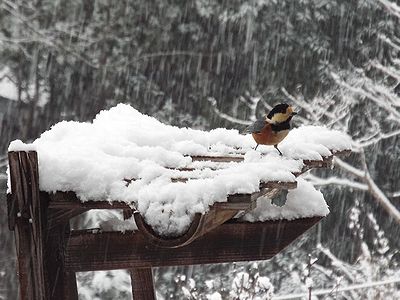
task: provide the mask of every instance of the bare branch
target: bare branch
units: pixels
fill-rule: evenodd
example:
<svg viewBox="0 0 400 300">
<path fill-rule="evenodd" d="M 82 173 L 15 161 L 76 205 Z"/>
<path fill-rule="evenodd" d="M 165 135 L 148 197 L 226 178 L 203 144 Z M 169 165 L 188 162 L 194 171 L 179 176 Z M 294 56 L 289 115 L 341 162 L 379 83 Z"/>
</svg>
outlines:
<svg viewBox="0 0 400 300">
<path fill-rule="evenodd" d="M 250 121 L 239 119 L 226 114 L 220 111 L 217 106 L 217 102 L 215 98 L 211 97 L 208 97 L 207 99 L 210 103 L 212 106 L 215 113 L 220 117 L 226 120 L 235 124 L 246 125 L 248 125 L 247 126 L 252 124 L 252 122 Z"/>
<path fill-rule="evenodd" d="M 391 115 L 393 116 L 392 120 L 400 120 L 400 113 L 394 109 L 393 108 L 390 104 L 385 101 L 383 101 L 365 90 L 359 87 L 356 87 L 349 84 L 342 80 L 339 75 L 331 71 L 331 75 L 337 84 L 345 88 L 354 93 L 362 96 L 370 100 L 378 106 L 384 109 L 385 109 L 389 116 Z"/>
<path fill-rule="evenodd" d="M 397 223 L 400 223 L 400 212 L 391 202 L 385 195 L 380 188 L 379 188 L 371 177 L 369 172 L 365 163 L 365 157 L 362 152 L 362 156 L 364 156 L 364 171 L 356 168 L 341 160 L 336 157 L 334 160 L 336 165 L 338 165 L 345 170 L 350 173 L 364 181 L 367 186 L 369 191 L 376 201 L 381 204 L 383 208 L 387 211 L 390 216 L 392 216 Z"/>
<path fill-rule="evenodd" d="M 363 148 L 372 145 L 376 144 L 380 141 L 389 138 L 399 135 L 400 135 L 400 129 L 392 132 L 387 133 L 377 132 L 376 134 L 372 136 L 368 139 L 364 141 L 357 141 L 358 147 Z"/>
<path fill-rule="evenodd" d="M 378 0 L 384 7 L 387 11 L 398 18 L 400 18 L 400 8 L 396 3 L 388 1 L 389 0 Z"/>
<path fill-rule="evenodd" d="M 344 186 L 361 190 L 367 191 L 369 187 L 365 184 L 347 179 L 348 178 L 339 178 L 334 176 L 326 178 L 324 178 L 318 177 L 310 173 L 305 176 L 305 178 L 315 186 L 323 186 L 335 184 L 336 185 Z"/>
</svg>

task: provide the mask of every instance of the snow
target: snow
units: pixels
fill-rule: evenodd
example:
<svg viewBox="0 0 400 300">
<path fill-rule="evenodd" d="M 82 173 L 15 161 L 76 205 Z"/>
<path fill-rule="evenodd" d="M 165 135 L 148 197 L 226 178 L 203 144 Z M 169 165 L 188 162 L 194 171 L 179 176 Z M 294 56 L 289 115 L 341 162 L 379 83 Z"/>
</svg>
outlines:
<svg viewBox="0 0 400 300">
<path fill-rule="evenodd" d="M 24 143 L 20 140 L 15 140 L 11 142 L 8 148 L 8 151 L 36 151 L 37 149 L 35 145 L 33 144 L 26 144 Z"/>
<path fill-rule="evenodd" d="M 12 100 L 18 100 L 18 90 L 17 86 L 7 75 L 12 72 L 7 68 L 4 68 L 0 70 L 0 96 Z"/>
<path fill-rule="evenodd" d="M 99 300 L 103 299 L 99 296 L 103 293 L 112 294 L 110 295 L 116 294 L 117 289 L 119 295 L 123 295 L 125 299 L 130 299 L 132 290 L 130 276 L 126 270 L 109 270 L 107 271 L 100 271 L 80 272 L 76 273 L 77 277 L 77 284 L 79 299 L 86 300 Z"/>
<path fill-rule="evenodd" d="M 261 221 L 286 219 L 289 220 L 300 218 L 318 216 L 325 216 L 329 213 L 329 209 L 321 192 L 317 191 L 312 184 L 299 177 L 297 180 L 297 188 L 288 191 L 287 198 L 285 205 L 281 207 L 271 204 L 271 201 L 262 197 L 257 200 L 257 207 L 253 210 L 243 216 L 243 220 L 252 222 Z"/>
<path fill-rule="evenodd" d="M 32 83 L 27 86 L 20 91 L 19 91 L 18 87 L 17 80 L 13 78 L 13 72 L 7 67 L 3 67 L 5 68 L 0 69 L 0 96 L 8 99 L 16 101 L 20 100 L 24 102 L 29 102 L 34 96 L 38 96 L 37 105 L 42 107 L 49 101 L 50 97 L 49 91 L 46 88 L 46 86 L 43 81 L 39 81 L 38 91 L 36 91 L 36 83 Z"/>
<path fill-rule="evenodd" d="M 37 150 L 39 159 L 40 189 L 47 192 L 66 191 L 74 191 L 81 201 L 95 200 L 122 201 L 137 209 L 145 219 L 160 235 L 180 235 L 188 228 L 195 213 L 205 213 L 213 203 L 226 201 L 228 194 L 243 193 L 252 193 L 259 190 L 259 182 L 275 181 L 294 182 L 297 178 L 292 174 L 301 170 L 303 166 L 302 159 L 318 159 L 331 154 L 330 149 L 337 151 L 351 148 L 351 141 L 345 134 L 322 127 L 305 126 L 292 130 L 280 146 L 284 156 L 280 157 L 275 149 L 269 146 L 260 146 L 258 151 L 252 149 L 255 145 L 251 135 L 241 135 L 237 130 L 215 129 L 208 132 L 166 125 L 149 116 L 140 113 L 129 105 L 120 104 L 110 109 L 100 112 L 91 124 L 65 120 L 56 124 L 50 130 L 45 132 L 31 144 L 25 144 L 20 141 L 15 141 L 10 144 L 9 151 L 22 151 Z M 262 199 L 258 201 L 259 208 L 246 216 L 247 220 L 260 220 L 284 218 L 293 219 L 299 217 L 327 214 L 328 210 L 321 194 L 299 179 L 299 189 L 289 192 L 287 204 L 282 208 L 277 208 Z M 243 155 L 243 162 L 220 163 L 193 161 L 189 155 Z M 127 231 L 126 226 L 114 220 L 109 227 Z M 174 168 L 192 168 L 201 166 L 201 170 L 181 171 Z M 173 182 L 171 178 L 189 178 L 188 182 Z M 131 180 L 129 184 L 124 179 Z"/>
</svg>

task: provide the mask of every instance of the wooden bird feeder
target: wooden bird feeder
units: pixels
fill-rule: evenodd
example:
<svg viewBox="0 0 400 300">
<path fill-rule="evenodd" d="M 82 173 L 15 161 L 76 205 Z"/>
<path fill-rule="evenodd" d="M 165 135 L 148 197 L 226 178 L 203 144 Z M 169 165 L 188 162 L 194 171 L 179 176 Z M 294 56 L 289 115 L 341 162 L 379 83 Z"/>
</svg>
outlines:
<svg viewBox="0 0 400 300">
<path fill-rule="evenodd" d="M 259 193 L 227 195 L 227 201 L 215 203 L 206 214 L 196 214 L 188 230 L 182 236 L 171 238 L 160 236 L 147 224 L 139 213 L 123 202 L 95 201 L 81 202 L 73 192 L 46 193 L 39 190 L 39 178 L 37 153 L 33 151 L 27 152 L 8 152 L 11 186 L 11 193 L 7 195 L 9 229 L 14 231 L 18 264 L 18 272 L 20 287 L 20 299 L 78 299 L 75 272 L 95 270 L 129 269 L 132 281 L 132 290 L 134 299 L 155 299 L 152 272 L 152 267 L 246 261 L 270 259 L 310 228 L 321 220 L 321 217 L 304 218 L 290 221 L 286 220 L 250 223 L 237 221 L 234 217 L 254 208 L 259 197 L 264 196 L 271 199 L 281 190 L 296 188 L 296 182 L 261 182 Z M 123 209 L 125 218 L 133 215 L 139 230 L 132 232 L 102 232 L 98 230 L 70 230 L 69 222 L 71 218 L 92 209 Z M 193 156 L 192 160 L 208 160 L 218 162 L 243 161 L 243 155 L 233 156 Z M 320 161 L 304 161 L 304 172 L 311 168 L 327 167 L 331 165 L 333 156 L 329 156 Z M 175 181 L 185 182 L 188 178 L 174 178 Z M 345 151 L 334 155 L 349 153 Z"/>
</svg>

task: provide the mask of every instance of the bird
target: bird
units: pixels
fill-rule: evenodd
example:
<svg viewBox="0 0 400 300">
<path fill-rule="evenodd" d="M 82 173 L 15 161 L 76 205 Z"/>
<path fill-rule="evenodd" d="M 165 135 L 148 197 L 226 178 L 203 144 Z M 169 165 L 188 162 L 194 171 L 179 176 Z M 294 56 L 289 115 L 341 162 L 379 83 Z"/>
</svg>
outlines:
<svg viewBox="0 0 400 300">
<path fill-rule="evenodd" d="M 279 150 L 278 145 L 288 134 L 290 129 L 290 122 L 293 116 L 297 114 L 294 110 L 292 106 L 286 103 L 280 103 L 273 108 L 268 114 L 263 117 L 258 119 L 246 129 L 246 132 L 251 133 L 254 139 L 257 144 L 255 148 L 255 151 L 260 144 L 265 145 L 273 145 L 278 152 L 281 157 L 284 154 Z"/>
</svg>

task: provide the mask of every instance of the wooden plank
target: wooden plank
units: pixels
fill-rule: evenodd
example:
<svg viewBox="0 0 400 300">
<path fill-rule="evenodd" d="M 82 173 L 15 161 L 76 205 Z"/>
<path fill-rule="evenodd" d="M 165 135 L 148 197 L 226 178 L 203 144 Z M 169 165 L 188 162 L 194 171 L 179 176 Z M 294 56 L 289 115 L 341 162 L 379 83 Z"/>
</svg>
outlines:
<svg viewBox="0 0 400 300">
<path fill-rule="evenodd" d="M 297 183 L 296 181 L 292 182 L 273 181 L 272 181 L 268 182 L 264 182 L 260 183 L 260 189 L 266 189 L 264 188 L 273 189 L 293 189 L 297 188 Z"/>
<path fill-rule="evenodd" d="M 288 221 L 288 220 L 251 223 L 243 223 L 231 222 L 223 224 L 198 239 L 192 243 L 184 247 L 172 249 L 157 247 L 148 242 L 141 232 L 127 233 L 109 232 L 94 234 L 83 231 L 73 231 L 68 239 L 65 258 L 65 267 L 69 270 L 78 272 L 82 271 L 97 270 L 143 268 L 182 265 L 220 263 L 242 261 L 264 260 L 272 257 L 279 252 L 316 223 L 323 218 L 315 217 Z"/>
<path fill-rule="evenodd" d="M 247 210 L 251 208 L 255 208 L 255 202 L 249 202 L 245 201 L 247 202 L 215 202 L 213 206 L 217 209 L 228 209 L 240 211 Z"/>
<path fill-rule="evenodd" d="M 131 210 L 132 208 L 127 204 L 123 202 L 113 201 L 112 202 L 106 201 L 91 201 L 81 202 L 78 198 L 74 192 L 58 192 L 49 194 L 49 209 L 53 210 L 70 209 L 82 209 L 82 212 L 86 210 L 93 209 L 124 209 Z M 297 186 L 297 182 L 283 182 L 271 181 L 273 182 L 261 183 L 260 186 L 260 191 L 252 194 L 236 194 L 228 195 L 227 202 L 232 203 L 250 203 L 259 197 L 265 194 L 265 189 L 279 188 L 282 189 L 291 189 Z M 176 180 L 184 182 L 188 178 L 181 178 Z M 234 206 L 231 207 L 233 210 Z"/>
<path fill-rule="evenodd" d="M 156 295 L 155 295 L 153 278 L 152 269 L 150 268 L 136 268 L 130 270 L 132 288 L 133 300 L 156 300 Z"/>
<path fill-rule="evenodd" d="M 193 162 L 194 161 L 204 161 L 223 162 L 240 162 L 244 161 L 244 157 L 242 156 L 191 156 Z"/>
<path fill-rule="evenodd" d="M 127 203 L 118 201 L 91 201 L 81 202 L 74 192 L 57 192 L 48 194 L 50 199 L 49 204 L 49 209 L 87 209 L 85 210 L 92 209 L 132 209 Z"/>
</svg>

